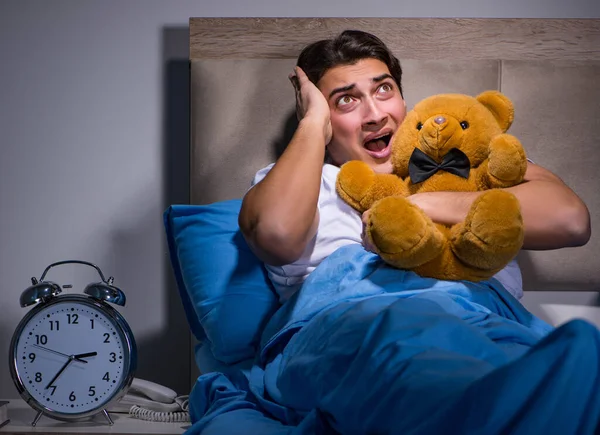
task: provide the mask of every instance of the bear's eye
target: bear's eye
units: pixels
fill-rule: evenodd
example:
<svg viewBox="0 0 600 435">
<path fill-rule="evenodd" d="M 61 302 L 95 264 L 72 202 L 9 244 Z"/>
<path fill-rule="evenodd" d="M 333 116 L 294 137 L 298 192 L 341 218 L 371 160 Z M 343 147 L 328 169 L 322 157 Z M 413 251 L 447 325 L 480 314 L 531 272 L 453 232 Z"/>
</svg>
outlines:
<svg viewBox="0 0 600 435">
<path fill-rule="evenodd" d="M 421 130 L 423 126 L 424 125 L 420 122 L 418 122 L 416 128 L 418 129 L 416 130 Z"/>
<path fill-rule="evenodd" d="M 460 125 L 463 130 L 467 130 L 465 129 L 469 128 L 469 123 L 466 121 L 462 121 L 460 124 Z"/>
</svg>

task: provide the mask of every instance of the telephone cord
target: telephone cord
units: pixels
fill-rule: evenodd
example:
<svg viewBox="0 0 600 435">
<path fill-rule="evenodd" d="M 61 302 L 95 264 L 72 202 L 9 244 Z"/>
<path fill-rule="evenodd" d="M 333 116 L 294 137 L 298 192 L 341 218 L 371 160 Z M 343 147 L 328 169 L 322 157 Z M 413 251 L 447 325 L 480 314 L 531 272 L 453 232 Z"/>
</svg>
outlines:
<svg viewBox="0 0 600 435">
<path fill-rule="evenodd" d="M 135 418 L 149 421 L 173 423 L 178 422 L 190 422 L 189 412 L 185 411 L 167 412 L 159 412 L 146 409 L 141 407 L 137 405 L 133 405 L 129 411 L 129 415 Z"/>
</svg>

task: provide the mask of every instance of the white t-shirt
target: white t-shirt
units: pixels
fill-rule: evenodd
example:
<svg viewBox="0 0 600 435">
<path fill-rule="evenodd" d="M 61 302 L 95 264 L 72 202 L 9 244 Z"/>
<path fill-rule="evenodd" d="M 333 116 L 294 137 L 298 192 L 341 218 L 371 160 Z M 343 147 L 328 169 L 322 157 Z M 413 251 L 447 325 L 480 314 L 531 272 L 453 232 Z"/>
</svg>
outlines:
<svg viewBox="0 0 600 435">
<path fill-rule="evenodd" d="M 265 265 L 269 277 L 280 297 L 280 302 L 284 302 L 288 299 L 299 289 L 306 278 L 322 261 L 340 247 L 350 244 L 362 244 L 362 226 L 361 215 L 339 197 L 336 191 L 336 179 L 340 168 L 330 164 L 324 164 L 322 174 L 320 191 L 318 200 L 319 218 L 319 223 L 316 235 L 308 244 L 300 258 L 293 263 L 282 266 Z M 522 284 L 521 271 L 515 259 L 495 276 L 516 298 L 522 297 Z M 256 173 L 252 185 L 258 184 L 275 164 L 270 164 Z"/>
</svg>

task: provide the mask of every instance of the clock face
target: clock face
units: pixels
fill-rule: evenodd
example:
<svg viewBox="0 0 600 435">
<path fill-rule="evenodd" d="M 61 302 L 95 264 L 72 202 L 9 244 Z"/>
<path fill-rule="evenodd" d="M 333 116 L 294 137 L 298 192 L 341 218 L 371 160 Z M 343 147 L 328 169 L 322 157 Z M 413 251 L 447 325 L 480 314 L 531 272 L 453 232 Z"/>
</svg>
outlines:
<svg viewBox="0 0 600 435">
<path fill-rule="evenodd" d="M 63 301 L 59 296 L 58 301 L 53 301 L 38 309 L 24 324 L 12 348 L 14 365 L 21 384 L 28 394 L 43 407 L 55 413 L 66 414 L 85 414 L 101 408 L 115 396 L 124 386 L 130 375 L 130 346 L 118 322 L 108 313 L 86 297 L 65 297 Z"/>
</svg>

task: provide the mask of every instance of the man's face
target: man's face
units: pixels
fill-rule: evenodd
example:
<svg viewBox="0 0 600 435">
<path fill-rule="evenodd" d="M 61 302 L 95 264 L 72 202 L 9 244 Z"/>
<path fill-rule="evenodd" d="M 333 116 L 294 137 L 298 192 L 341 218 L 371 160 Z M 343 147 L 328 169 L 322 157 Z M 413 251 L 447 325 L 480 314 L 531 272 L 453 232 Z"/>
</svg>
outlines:
<svg viewBox="0 0 600 435">
<path fill-rule="evenodd" d="M 333 163 L 339 166 L 350 160 L 359 160 L 365 162 L 377 172 L 384 173 L 391 173 L 391 147 L 389 146 L 391 137 L 396 131 L 406 115 L 406 107 L 397 85 L 390 74 L 389 70 L 383 62 L 375 59 L 363 59 L 352 65 L 338 66 L 328 70 L 319 81 L 317 85 L 328 101 L 331 113 L 332 138 L 327 148 Z"/>
</svg>

